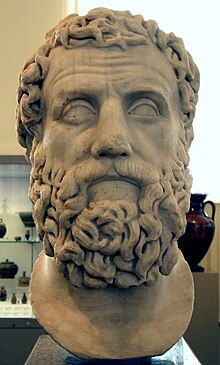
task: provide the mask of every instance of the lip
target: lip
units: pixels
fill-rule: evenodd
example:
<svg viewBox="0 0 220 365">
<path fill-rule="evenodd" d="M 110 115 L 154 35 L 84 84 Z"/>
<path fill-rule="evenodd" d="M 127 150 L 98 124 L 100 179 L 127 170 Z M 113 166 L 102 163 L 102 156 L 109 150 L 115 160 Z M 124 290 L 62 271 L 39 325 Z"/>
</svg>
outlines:
<svg viewBox="0 0 220 365">
<path fill-rule="evenodd" d="M 131 178 L 127 177 L 122 177 L 119 175 L 108 175 L 110 176 L 106 176 L 103 178 L 98 179 L 94 181 L 90 184 L 88 185 L 88 189 L 92 187 L 94 185 L 104 182 L 112 182 L 117 181 L 121 182 L 122 181 L 126 183 L 128 183 L 135 186 L 139 189 L 140 189 L 140 187 L 139 183 L 135 180 Z"/>
<path fill-rule="evenodd" d="M 118 176 L 117 177 L 109 176 L 104 178 L 103 178 L 94 182 L 89 185 L 87 190 L 88 196 L 90 201 L 107 200 L 112 200 L 129 199 L 137 201 L 140 195 L 140 187 L 135 180 L 128 178 L 122 178 Z"/>
</svg>

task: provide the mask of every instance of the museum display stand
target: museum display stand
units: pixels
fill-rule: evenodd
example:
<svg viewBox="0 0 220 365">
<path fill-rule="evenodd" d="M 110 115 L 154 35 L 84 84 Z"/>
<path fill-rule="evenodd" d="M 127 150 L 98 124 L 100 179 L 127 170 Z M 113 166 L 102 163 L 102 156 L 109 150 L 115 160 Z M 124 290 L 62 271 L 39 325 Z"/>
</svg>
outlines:
<svg viewBox="0 0 220 365">
<path fill-rule="evenodd" d="M 141 358 L 121 360 L 107 360 L 97 359 L 93 360 L 81 359 L 72 355 L 61 347 L 50 338 L 52 337 L 45 335 L 39 338 L 34 348 L 29 357 L 25 363 L 25 365 L 49 365 L 96 365 L 143 365 L 141 364 L 150 365 L 201 365 L 187 344 L 184 339 L 181 338 L 171 349 L 161 356 L 157 356 L 152 358 Z"/>
<path fill-rule="evenodd" d="M 208 271 L 206 272 L 194 272 L 193 274 L 195 289 L 195 301 L 193 315 L 189 326 L 184 335 L 185 339 L 202 364 L 203 365 L 220 365 L 219 332 L 219 273 L 212 271 Z"/>
</svg>

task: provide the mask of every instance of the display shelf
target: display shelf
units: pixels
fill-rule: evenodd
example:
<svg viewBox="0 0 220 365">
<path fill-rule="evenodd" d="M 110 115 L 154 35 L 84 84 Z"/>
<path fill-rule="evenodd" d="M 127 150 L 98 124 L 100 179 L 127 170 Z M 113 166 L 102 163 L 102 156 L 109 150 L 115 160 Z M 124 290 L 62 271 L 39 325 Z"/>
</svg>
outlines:
<svg viewBox="0 0 220 365">
<path fill-rule="evenodd" d="M 4 286 L 7 292 L 7 300 L 0 302 L 0 315 L 1 323 L 4 318 L 6 319 L 13 318 L 19 319 L 20 318 L 33 318 L 31 306 L 29 300 L 29 286 L 19 286 L 19 278 L 23 276 L 23 272 L 25 271 L 27 277 L 30 277 L 34 263 L 42 249 L 42 242 L 35 240 L 28 240 L 17 241 L 9 239 L 0 239 L 0 262 L 4 262 L 7 258 L 18 266 L 18 271 L 14 278 L 0 278 L 0 286 Z M 17 303 L 15 304 L 11 304 L 11 298 L 13 293 L 16 293 Z M 24 292 L 26 295 L 28 300 L 26 304 L 24 304 L 21 302 Z"/>
<path fill-rule="evenodd" d="M 40 243 L 40 241 L 34 240 L 19 240 L 19 241 L 7 239 L 0 239 L 0 241 L 1 257 L 3 254 L 3 250 L 6 251 L 5 254 L 7 257 L 7 252 L 9 256 L 10 254 L 10 247 L 14 246 L 15 249 L 19 251 L 20 250 L 27 248 L 29 251 L 30 268 L 30 272 L 32 271 L 34 262 L 34 245 Z M 3 249 L 6 248 L 3 246 L 6 246 L 7 251 Z M 22 271 L 26 271 L 28 270 L 24 270 Z"/>
<path fill-rule="evenodd" d="M 16 264 L 17 264 L 19 269 L 17 275 L 16 273 L 16 278 L 23 275 L 21 274 L 25 271 L 28 277 L 30 275 L 33 268 L 34 263 L 42 249 L 42 242 L 38 240 L 25 240 L 17 241 L 10 239 L 0 239 L 0 262 L 4 262 L 7 258 L 8 259 Z M 1 282 L 1 277 L 0 280 Z"/>
<path fill-rule="evenodd" d="M 32 312 L 32 308 L 30 303 L 29 301 L 25 304 L 10 304 L 12 303 L 8 300 L 4 302 L 0 302 L 0 318 L 34 318 L 34 316 Z"/>
<path fill-rule="evenodd" d="M 26 243 L 30 244 L 33 244 L 41 242 L 38 240 L 19 240 L 7 239 L 1 238 L 0 240 L 0 244 L 3 243 L 8 243 L 19 244 L 23 243 L 28 244 Z"/>
</svg>

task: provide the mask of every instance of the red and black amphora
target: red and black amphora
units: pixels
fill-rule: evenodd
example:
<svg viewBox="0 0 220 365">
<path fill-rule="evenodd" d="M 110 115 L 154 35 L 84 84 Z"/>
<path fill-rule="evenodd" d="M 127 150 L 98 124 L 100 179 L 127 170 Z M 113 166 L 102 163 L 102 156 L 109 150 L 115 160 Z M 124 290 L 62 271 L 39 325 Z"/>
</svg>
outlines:
<svg viewBox="0 0 220 365">
<path fill-rule="evenodd" d="M 190 267 L 191 271 L 196 272 L 200 271 L 204 271 L 204 268 L 198 265 L 205 256 L 212 242 L 214 236 L 215 228 L 214 218 L 215 216 L 215 204 L 209 200 L 205 201 L 207 194 L 191 194 L 190 205 L 190 209 L 186 216 L 187 220 L 186 230 L 183 236 L 178 239 L 178 245 Z M 209 204 L 211 211 L 211 216 L 208 215 L 205 209 Z"/>
</svg>

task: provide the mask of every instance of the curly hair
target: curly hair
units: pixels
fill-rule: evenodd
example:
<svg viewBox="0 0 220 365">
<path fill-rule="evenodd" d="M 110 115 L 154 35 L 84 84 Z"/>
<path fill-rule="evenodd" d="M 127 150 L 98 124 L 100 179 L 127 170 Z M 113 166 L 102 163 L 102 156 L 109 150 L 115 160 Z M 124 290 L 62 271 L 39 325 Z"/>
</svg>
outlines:
<svg viewBox="0 0 220 365">
<path fill-rule="evenodd" d="M 26 150 L 26 155 L 28 159 L 32 148 L 33 139 L 37 144 L 40 139 L 42 127 L 43 110 L 41 96 L 42 86 L 48 72 L 50 63 L 49 58 L 50 51 L 55 47 L 62 46 L 67 49 L 89 45 L 96 47 L 106 47 L 117 46 L 124 49 L 130 46 L 153 43 L 158 50 L 163 53 L 174 71 L 178 87 L 181 106 L 182 121 L 184 130 L 185 147 L 186 151 L 189 147 L 193 138 L 193 129 L 192 124 L 198 99 L 199 81 L 199 73 L 198 69 L 189 53 L 185 49 L 183 41 L 172 33 L 167 34 L 160 30 L 156 22 L 152 20 L 145 21 L 141 15 L 137 15 L 133 16 L 129 11 L 116 11 L 104 8 L 97 8 L 92 10 L 86 16 L 79 16 L 76 14 L 72 14 L 66 17 L 55 27 L 46 34 L 45 42 L 33 55 L 25 64 L 19 76 L 18 99 L 18 103 L 16 111 L 18 141 Z"/>
</svg>

